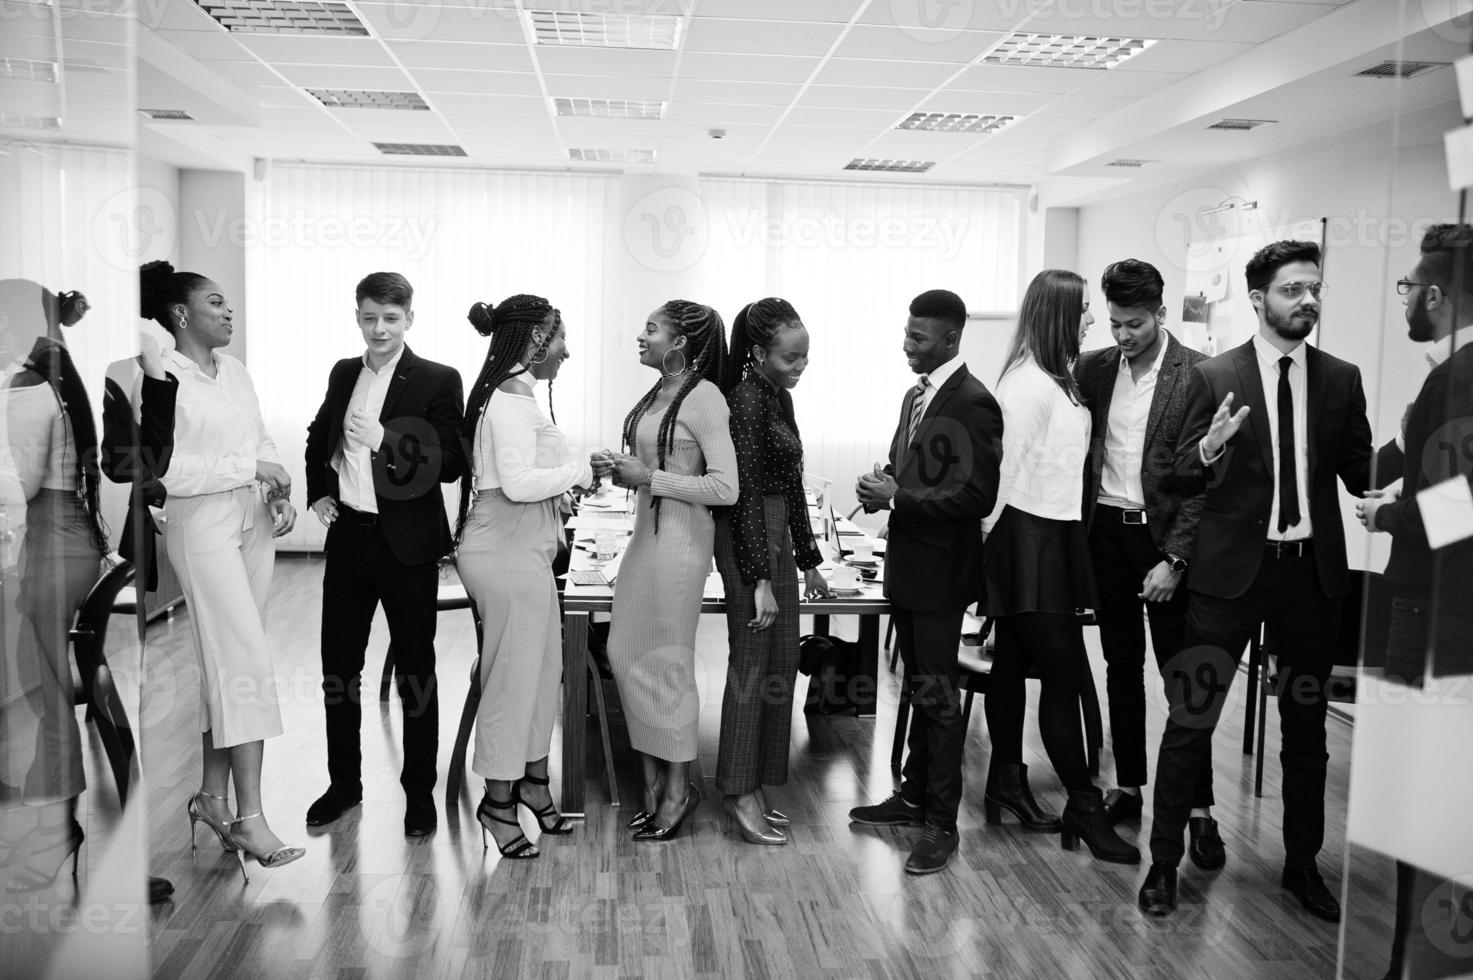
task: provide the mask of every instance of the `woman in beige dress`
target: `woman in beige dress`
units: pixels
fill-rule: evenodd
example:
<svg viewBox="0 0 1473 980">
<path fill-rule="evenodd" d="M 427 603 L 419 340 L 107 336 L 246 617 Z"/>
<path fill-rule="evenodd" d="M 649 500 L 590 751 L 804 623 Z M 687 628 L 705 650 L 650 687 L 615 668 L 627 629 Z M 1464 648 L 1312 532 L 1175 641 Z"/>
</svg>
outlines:
<svg viewBox="0 0 1473 980">
<path fill-rule="evenodd" d="M 730 433 L 728 406 L 718 386 L 727 352 L 724 323 L 709 306 L 674 299 L 651 313 L 638 339 L 641 363 L 662 373 L 659 381 L 636 403 L 624 422 L 623 441 L 632 454 L 595 453 L 593 463 L 597 475 L 611 474 L 616 485 L 637 490 L 635 528 L 616 579 L 608 653 L 625 711 L 632 746 L 642 755 L 645 806 L 630 823 L 639 842 L 672 840 L 701 797 L 689 778 L 689 766 L 697 754 L 698 697 L 694 675 L 694 641 L 706 579 L 713 563 L 714 523 L 711 508 L 735 504 L 738 494 L 736 457 Z"/>
</svg>

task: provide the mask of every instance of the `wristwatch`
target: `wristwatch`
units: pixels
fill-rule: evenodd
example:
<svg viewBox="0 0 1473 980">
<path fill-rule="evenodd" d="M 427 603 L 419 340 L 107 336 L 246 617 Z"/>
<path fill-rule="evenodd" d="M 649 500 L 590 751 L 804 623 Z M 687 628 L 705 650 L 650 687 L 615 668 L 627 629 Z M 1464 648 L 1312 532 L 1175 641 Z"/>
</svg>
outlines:
<svg viewBox="0 0 1473 980">
<path fill-rule="evenodd" d="M 1170 570 L 1177 573 L 1184 573 L 1187 569 L 1189 564 L 1187 560 L 1169 553 L 1164 553 L 1164 558 Z"/>
</svg>

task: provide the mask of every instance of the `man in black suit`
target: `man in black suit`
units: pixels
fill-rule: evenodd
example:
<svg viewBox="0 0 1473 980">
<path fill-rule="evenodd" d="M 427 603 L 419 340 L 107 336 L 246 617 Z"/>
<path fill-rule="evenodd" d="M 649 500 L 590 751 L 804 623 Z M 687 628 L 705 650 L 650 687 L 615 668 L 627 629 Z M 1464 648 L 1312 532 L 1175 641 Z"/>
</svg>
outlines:
<svg viewBox="0 0 1473 980">
<path fill-rule="evenodd" d="M 989 390 L 967 370 L 958 353 L 966 316 L 966 306 L 954 292 L 933 289 L 912 300 L 903 346 L 909 365 L 921 380 L 904 397 L 887 464 L 859 477 L 855 493 L 868 512 L 890 510 L 884 584 L 905 669 L 905 683 L 913 711 L 901 789 L 882 803 L 851 809 L 850 820 L 869 825 L 924 825 L 925 833 L 906 862 L 907 873 L 930 874 L 946 868 L 958 846 L 956 819 L 962 792 L 961 762 L 966 730 L 960 713 L 958 655 L 964 612 L 982 593 L 982 519 L 992 511 L 998 488 L 1003 426 L 1001 410 Z"/>
<path fill-rule="evenodd" d="M 1164 282 L 1156 267 L 1133 258 L 1110 264 L 1101 281 L 1116 346 L 1081 354 L 1073 374 L 1092 417 L 1092 436 L 1084 506 L 1098 597 L 1096 614 L 1107 672 L 1107 691 L 1118 786 L 1106 796 L 1105 807 L 1113 823 L 1138 818 L 1142 811 L 1141 789 L 1147 778 L 1144 670 L 1146 641 L 1143 619 L 1149 617 L 1153 655 L 1161 668 L 1184 647 L 1187 590 L 1181 583 L 1190 562 L 1202 495 L 1181 493 L 1175 478 L 1175 452 L 1185 413 L 1188 372 L 1206 356 L 1181 344 L 1165 329 Z M 1225 860 L 1223 845 L 1208 809 L 1212 803 L 1210 754 L 1193 795 L 1189 853 L 1198 867 L 1219 868 Z"/>
<path fill-rule="evenodd" d="M 397 686 L 403 709 L 403 760 L 400 780 L 406 794 L 405 833 L 410 836 L 429 835 L 437 824 L 432 792 L 436 779 L 438 716 L 434 644 L 437 616 L 438 562 L 453 546 L 439 485 L 459 479 L 466 461 L 459 434 L 463 416 L 462 383 L 456 369 L 417 357 L 404 343 L 404 335 L 413 324 L 412 287 L 400 274 L 380 272 L 358 283 L 356 318 L 366 346 L 365 354 L 337 362 L 330 374 L 326 397 L 309 429 L 306 450 L 308 498 L 319 519 L 327 526 L 321 641 L 330 787 L 307 811 L 308 826 L 328 824 L 361 800 L 360 678 L 375 609 L 382 602 L 389 627 Z"/>
<path fill-rule="evenodd" d="M 1260 329 L 1248 343 L 1193 368 L 1177 458 L 1178 478 L 1206 489 L 1187 582 L 1190 592 L 1185 649 L 1166 666 L 1170 711 L 1158 758 L 1151 847 L 1153 861 L 1137 901 L 1149 915 L 1167 915 L 1176 906 L 1176 872 L 1195 787 L 1239 660 L 1252 632 L 1266 623 L 1279 655 L 1285 858 L 1281 882 L 1312 915 L 1338 922 L 1339 906 L 1314 864 L 1324 836 L 1326 681 L 1333 662 L 1342 602 L 1350 583 L 1336 478 L 1356 497 L 1369 488 L 1373 455 L 1359 368 L 1304 343 L 1319 320 L 1320 249 L 1311 242 L 1280 241 L 1257 252 L 1247 264 L 1246 280 Z"/>
</svg>

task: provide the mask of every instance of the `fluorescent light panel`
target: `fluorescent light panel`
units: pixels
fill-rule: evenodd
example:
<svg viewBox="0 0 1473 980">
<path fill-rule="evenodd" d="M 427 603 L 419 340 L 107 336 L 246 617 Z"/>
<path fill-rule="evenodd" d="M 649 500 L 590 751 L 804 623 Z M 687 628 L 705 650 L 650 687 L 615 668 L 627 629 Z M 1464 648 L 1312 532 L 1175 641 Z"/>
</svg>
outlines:
<svg viewBox="0 0 1473 980">
<path fill-rule="evenodd" d="M 648 149 L 628 149 L 620 150 L 612 149 L 570 148 L 568 152 L 571 160 L 586 162 L 626 163 L 652 164 L 655 160 L 655 151 Z"/>
<path fill-rule="evenodd" d="M 528 15 L 536 42 L 540 44 L 669 50 L 678 48 L 682 17 L 661 14 L 639 14 L 629 15 L 553 10 L 529 10 Z"/>
<path fill-rule="evenodd" d="M 384 154 L 389 155 L 435 156 L 448 157 L 463 157 L 468 156 L 463 148 L 457 145 L 449 144 L 423 144 L 380 142 L 374 142 L 373 145 Z"/>
<path fill-rule="evenodd" d="M 55 62 L 16 58 L 0 58 L 0 78 L 6 78 L 47 82 L 55 82 L 57 77 Z"/>
<path fill-rule="evenodd" d="M 924 173 L 935 165 L 935 161 L 914 161 L 872 158 L 855 158 L 845 165 L 844 170 L 919 173 Z"/>
<path fill-rule="evenodd" d="M 230 32 L 297 35 L 368 36 L 370 32 L 347 4 L 330 0 L 195 0 L 198 6 Z"/>
<path fill-rule="evenodd" d="M 307 88 L 308 93 L 330 108 L 364 108 L 398 110 L 429 110 L 429 106 L 417 92 Z"/>
<path fill-rule="evenodd" d="M 646 119 L 655 120 L 663 118 L 666 106 L 666 102 L 616 99 L 582 99 L 555 97 L 553 101 L 557 116 L 608 118 Z"/>
<path fill-rule="evenodd" d="M 0 112 L 0 128 L 27 129 L 50 131 L 60 130 L 60 119 L 56 117 L 7 112 Z"/>
<path fill-rule="evenodd" d="M 1016 121 L 1016 116 L 1007 115 L 915 112 L 899 123 L 895 128 L 903 130 L 966 133 L 994 133 Z"/>
<path fill-rule="evenodd" d="M 1118 37 L 1086 36 L 1016 32 L 1003 39 L 994 50 L 982 59 L 985 64 L 1101 70 L 1112 69 L 1157 43 L 1155 39 L 1141 39 Z"/>
</svg>

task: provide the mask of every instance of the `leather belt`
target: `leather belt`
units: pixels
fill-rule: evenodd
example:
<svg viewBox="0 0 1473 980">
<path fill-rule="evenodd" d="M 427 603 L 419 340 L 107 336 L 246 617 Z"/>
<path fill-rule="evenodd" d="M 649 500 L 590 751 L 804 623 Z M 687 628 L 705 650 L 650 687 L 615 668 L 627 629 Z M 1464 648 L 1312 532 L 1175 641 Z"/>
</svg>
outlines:
<svg viewBox="0 0 1473 980">
<path fill-rule="evenodd" d="M 1312 549 L 1312 539 L 1308 538 L 1289 541 L 1277 541 L 1271 540 L 1266 542 L 1266 552 L 1276 558 L 1296 558 L 1306 556 Z"/>
<path fill-rule="evenodd" d="M 1135 526 L 1148 524 L 1147 510 L 1141 509 L 1127 509 L 1105 504 L 1097 504 L 1097 510 L 1108 510 L 1118 513 L 1123 524 Z"/>
</svg>

